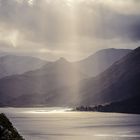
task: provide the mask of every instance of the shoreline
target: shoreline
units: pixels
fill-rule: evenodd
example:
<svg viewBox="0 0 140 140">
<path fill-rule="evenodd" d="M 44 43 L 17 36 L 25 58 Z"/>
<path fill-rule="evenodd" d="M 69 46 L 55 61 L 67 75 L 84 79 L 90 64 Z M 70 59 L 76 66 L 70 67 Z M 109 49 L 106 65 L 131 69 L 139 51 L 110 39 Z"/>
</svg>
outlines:
<svg viewBox="0 0 140 140">
<path fill-rule="evenodd" d="M 0 113 L 0 139 L 7 140 L 25 140 L 19 133 L 16 128 L 15 128 L 11 122 L 4 113 Z"/>
</svg>

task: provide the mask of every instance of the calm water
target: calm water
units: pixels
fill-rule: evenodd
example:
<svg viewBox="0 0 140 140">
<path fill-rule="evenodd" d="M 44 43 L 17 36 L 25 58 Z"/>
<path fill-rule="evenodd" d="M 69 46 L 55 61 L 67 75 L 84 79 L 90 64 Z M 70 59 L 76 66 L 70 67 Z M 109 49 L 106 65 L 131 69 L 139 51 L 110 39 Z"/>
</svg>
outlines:
<svg viewBox="0 0 140 140">
<path fill-rule="evenodd" d="M 24 137 L 27 140 L 140 140 L 140 115 L 120 114 L 112 113 L 108 114 L 106 113 L 102 113 L 74 112 L 64 112 L 68 109 L 58 108 L 2 108 L 1 107 L 0 112 L 4 112 L 10 119 L 14 125 L 18 130 Z"/>
</svg>

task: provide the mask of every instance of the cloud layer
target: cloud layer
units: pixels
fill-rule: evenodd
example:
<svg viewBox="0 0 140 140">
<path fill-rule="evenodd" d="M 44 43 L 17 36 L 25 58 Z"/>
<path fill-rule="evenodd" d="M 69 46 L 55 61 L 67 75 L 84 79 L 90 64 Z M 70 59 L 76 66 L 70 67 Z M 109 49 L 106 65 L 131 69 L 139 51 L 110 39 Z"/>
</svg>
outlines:
<svg viewBox="0 0 140 140">
<path fill-rule="evenodd" d="M 61 56 L 65 57 L 70 60 L 74 60 L 81 59 L 100 49 L 109 47 L 122 48 L 133 48 L 138 46 L 140 42 L 140 2 L 136 0 L 105 0 L 51 0 L 0 0 L 0 49 L 3 51 L 10 51 L 18 53 L 22 53 L 26 54 L 42 56 L 48 59 L 56 59 Z"/>
</svg>

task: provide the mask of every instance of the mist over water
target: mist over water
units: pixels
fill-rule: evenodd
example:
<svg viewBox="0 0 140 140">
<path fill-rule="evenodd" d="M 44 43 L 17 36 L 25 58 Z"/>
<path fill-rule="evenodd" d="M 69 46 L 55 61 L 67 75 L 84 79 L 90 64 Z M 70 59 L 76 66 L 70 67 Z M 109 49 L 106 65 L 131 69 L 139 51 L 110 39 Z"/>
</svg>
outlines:
<svg viewBox="0 0 140 140">
<path fill-rule="evenodd" d="M 0 112 L 4 112 L 10 119 L 13 124 L 23 136 L 26 140 L 87 140 L 85 139 L 92 140 L 139 140 L 140 138 L 140 119 L 139 115 L 126 114 L 108 113 L 85 112 L 72 112 L 70 108 L 2 108 L 1 107 Z"/>
</svg>

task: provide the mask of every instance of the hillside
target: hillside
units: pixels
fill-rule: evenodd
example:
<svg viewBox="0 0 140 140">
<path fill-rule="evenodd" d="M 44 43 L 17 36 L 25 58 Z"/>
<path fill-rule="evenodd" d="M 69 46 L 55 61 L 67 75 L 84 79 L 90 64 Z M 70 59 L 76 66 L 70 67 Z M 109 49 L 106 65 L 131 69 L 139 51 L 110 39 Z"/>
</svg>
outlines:
<svg viewBox="0 0 140 140">
<path fill-rule="evenodd" d="M 84 82 L 80 91 L 82 98 L 80 104 L 87 105 L 98 104 L 103 103 L 110 102 L 122 99 L 126 99 L 133 96 L 138 95 L 140 92 L 140 85 L 139 87 L 140 79 L 140 47 L 139 47 L 133 51 L 129 54 L 113 64 L 112 66 L 98 76 L 94 78 L 89 79 L 88 81 Z"/>
<path fill-rule="evenodd" d="M 108 49 L 104 49 L 96 52 L 95 54 L 91 55 L 88 57 L 80 61 L 75 63 L 82 71 L 90 76 L 96 76 L 108 68 L 115 62 L 119 60 L 123 57 L 125 56 L 133 50 L 125 49 L 118 49 L 110 48 Z"/>
<path fill-rule="evenodd" d="M 47 99 L 51 97 L 55 96 L 51 91 L 60 89 L 60 88 L 74 85 L 84 78 L 86 78 L 86 75 L 80 72 L 81 71 L 71 63 L 64 59 L 65 58 L 61 58 L 55 62 L 50 62 L 39 69 L 37 70 L 28 72 L 21 75 L 17 75 L 6 77 L 0 80 L 0 90 L 1 96 L 0 94 L 1 100 L 1 104 L 8 105 L 14 105 L 19 106 L 39 104 L 45 104 Z"/>
<path fill-rule="evenodd" d="M 49 105 L 54 105 L 58 106 L 65 105 L 70 106 L 68 105 L 75 106 L 79 106 L 81 105 L 86 106 L 102 104 L 108 103 L 115 102 L 119 100 L 124 100 L 137 95 L 140 93 L 140 85 L 139 87 L 140 79 L 140 47 L 139 47 L 115 63 L 105 71 L 99 75 L 95 77 L 87 79 L 81 81 L 76 85 L 68 88 L 62 88 L 58 90 L 53 90 L 52 92 L 54 96 L 48 98 L 46 101 Z M 76 91 L 72 90 L 74 89 L 78 89 Z"/>
</svg>

